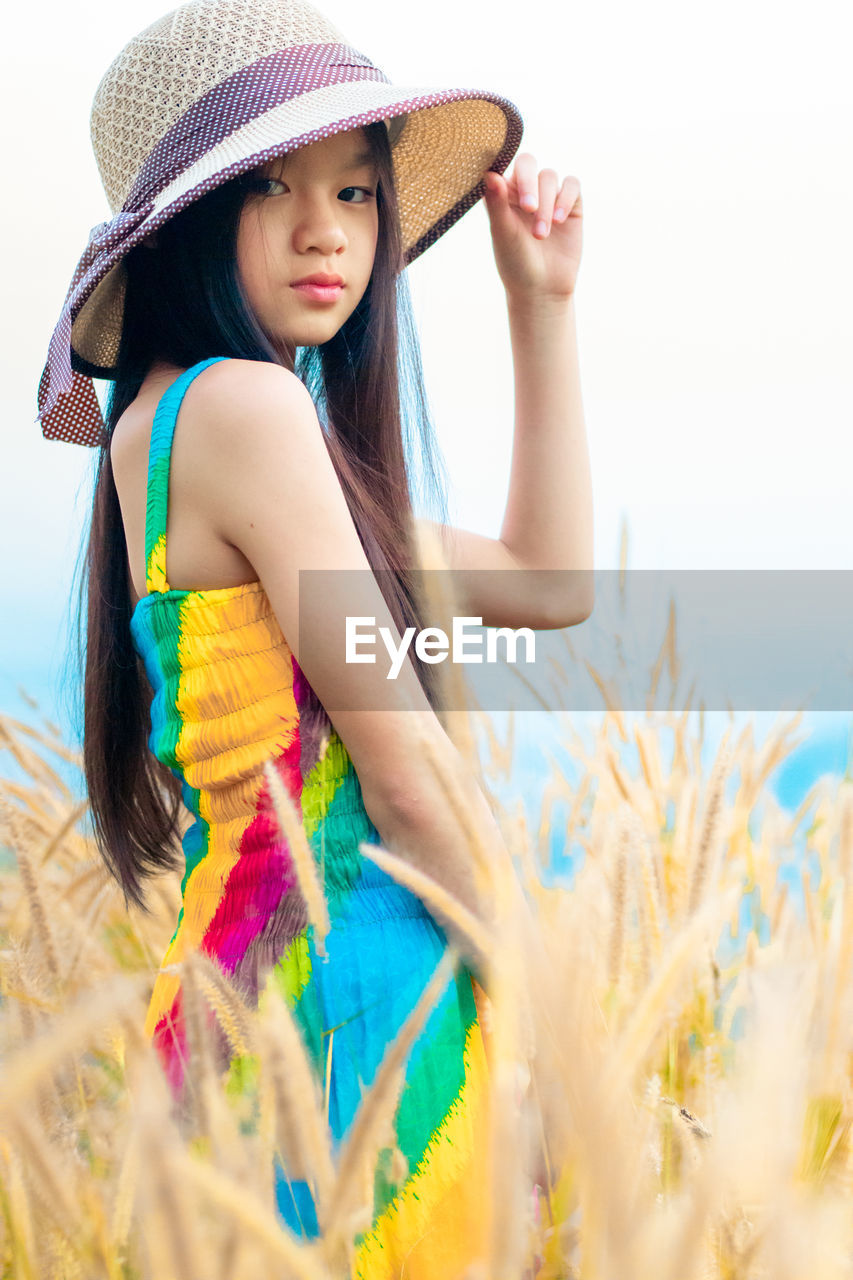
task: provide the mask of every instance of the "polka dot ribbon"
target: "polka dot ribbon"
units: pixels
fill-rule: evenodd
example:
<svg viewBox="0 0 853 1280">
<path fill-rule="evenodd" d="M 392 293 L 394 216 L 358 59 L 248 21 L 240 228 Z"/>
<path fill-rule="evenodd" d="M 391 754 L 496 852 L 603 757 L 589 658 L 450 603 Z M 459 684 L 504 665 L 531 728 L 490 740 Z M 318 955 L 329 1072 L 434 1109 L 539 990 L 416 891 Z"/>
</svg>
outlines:
<svg viewBox="0 0 853 1280">
<path fill-rule="evenodd" d="M 130 238 L 152 211 L 153 202 L 149 201 L 136 210 L 121 211 L 111 219 L 99 224 L 90 231 L 88 243 L 75 270 L 63 308 L 49 344 L 48 358 L 40 382 L 38 396 L 39 414 L 44 436 L 92 446 L 103 444 L 104 428 L 100 408 L 91 378 L 71 370 L 71 332 L 73 316 L 100 279 L 128 251 Z"/>
<path fill-rule="evenodd" d="M 306 92 L 335 83 L 368 79 L 391 83 L 361 52 L 339 43 L 298 46 L 278 51 L 234 72 L 192 104 L 158 142 L 143 163 L 122 210 L 90 231 L 88 243 L 77 265 L 49 345 L 48 356 L 38 387 L 38 416 L 44 437 L 95 447 L 106 442 L 105 427 L 91 376 L 71 368 L 71 326 L 94 288 L 131 247 L 180 208 L 246 164 L 232 164 L 183 193 L 143 229 L 154 209 L 157 196 L 224 138 L 276 106 Z"/>
</svg>

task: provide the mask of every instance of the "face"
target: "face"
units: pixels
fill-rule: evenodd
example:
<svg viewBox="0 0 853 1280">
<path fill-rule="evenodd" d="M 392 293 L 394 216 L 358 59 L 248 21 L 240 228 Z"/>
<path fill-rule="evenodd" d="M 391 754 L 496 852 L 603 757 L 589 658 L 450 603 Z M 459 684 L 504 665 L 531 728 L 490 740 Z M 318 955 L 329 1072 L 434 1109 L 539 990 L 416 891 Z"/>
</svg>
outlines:
<svg viewBox="0 0 853 1280">
<path fill-rule="evenodd" d="M 304 346 L 328 342 L 352 313 L 366 290 L 372 270 L 378 233 L 377 174 L 363 130 L 359 129 L 325 138 L 269 162 L 253 173 L 253 185 L 241 213 L 237 236 L 237 264 L 244 290 L 261 325 L 276 347 L 283 342 Z M 313 276 L 332 277 L 342 284 L 298 284 Z"/>
</svg>

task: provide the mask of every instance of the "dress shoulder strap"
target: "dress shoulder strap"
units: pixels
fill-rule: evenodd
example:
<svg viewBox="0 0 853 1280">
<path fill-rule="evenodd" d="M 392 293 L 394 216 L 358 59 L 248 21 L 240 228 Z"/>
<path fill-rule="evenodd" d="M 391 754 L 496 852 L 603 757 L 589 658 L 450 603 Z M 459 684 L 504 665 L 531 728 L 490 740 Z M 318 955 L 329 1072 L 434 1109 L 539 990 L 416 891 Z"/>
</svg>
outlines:
<svg viewBox="0 0 853 1280">
<path fill-rule="evenodd" d="M 146 585 L 148 593 L 170 591 L 166 575 L 166 534 L 168 510 L 168 492 L 171 449 L 179 409 L 189 384 L 205 367 L 229 357 L 217 356 L 199 362 L 184 371 L 166 390 L 158 403 L 153 420 L 149 451 L 146 499 L 145 543 Z"/>
</svg>

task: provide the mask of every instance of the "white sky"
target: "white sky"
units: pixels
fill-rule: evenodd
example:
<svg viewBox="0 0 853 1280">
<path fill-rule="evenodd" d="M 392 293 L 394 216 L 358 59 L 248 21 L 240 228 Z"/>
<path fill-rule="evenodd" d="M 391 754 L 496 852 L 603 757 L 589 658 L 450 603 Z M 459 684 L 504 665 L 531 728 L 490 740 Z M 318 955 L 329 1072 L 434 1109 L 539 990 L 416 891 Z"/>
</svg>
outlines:
<svg viewBox="0 0 853 1280">
<path fill-rule="evenodd" d="M 850 41 L 843 4 L 724 0 L 710 8 L 666 0 L 517 4 L 443 0 L 401 7 L 399 0 L 327 1 L 322 8 L 351 41 L 400 84 L 483 87 L 502 92 L 519 106 L 526 123 L 523 145 L 541 164 L 579 177 L 585 202 L 584 254 L 576 297 L 584 400 L 594 482 L 596 569 L 617 567 L 620 521 L 628 522 L 630 568 L 853 568 L 848 496 L 851 472 L 853 293 Z M 6 289 L 2 320 L 3 458 L 0 474 L 0 533 L 3 549 L 0 708 L 17 679 L 52 666 L 84 510 L 76 498 L 92 466 L 93 451 L 43 440 L 35 418 L 37 385 L 53 326 L 89 228 L 109 215 L 87 134 L 90 102 L 99 78 L 126 39 L 166 11 L 169 0 L 46 2 L 9 8 L 2 70 Z M 435 420 L 453 484 L 458 523 L 496 536 L 502 519 L 512 439 L 512 370 L 502 289 L 494 267 L 485 208 L 473 208 L 410 272 Z"/>
</svg>

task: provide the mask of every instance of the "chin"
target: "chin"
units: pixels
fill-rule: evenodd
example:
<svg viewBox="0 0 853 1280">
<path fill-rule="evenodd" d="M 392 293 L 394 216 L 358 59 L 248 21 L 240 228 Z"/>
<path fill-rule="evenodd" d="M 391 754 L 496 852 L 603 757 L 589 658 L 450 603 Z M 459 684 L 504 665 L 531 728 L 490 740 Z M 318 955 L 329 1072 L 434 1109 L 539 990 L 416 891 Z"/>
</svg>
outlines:
<svg viewBox="0 0 853 1280">
<path fill-rule="evenodd" d="M 320 345 L 330 340 L 340 329 L 345 321 L 340 322 L 321 326 L 312 327 L 304 332 L 297 340 L 298 345 L 304 346 L 313 345 Z"/>
<path fill-rule="evenodd" d="M 287 334 L 279 332 L 277 341 L 283 341 L 298 346 L 318 346 L 330 340 L 340 329 L 348 317 L 339 318 L 327 317 L 323 323 L 297 325 L 289 328 Z"/>
</svg>

